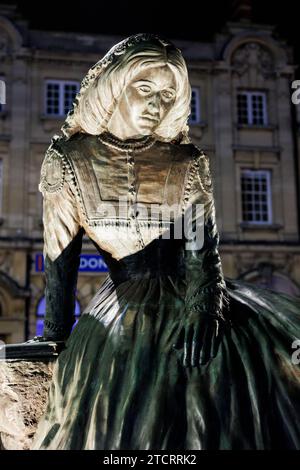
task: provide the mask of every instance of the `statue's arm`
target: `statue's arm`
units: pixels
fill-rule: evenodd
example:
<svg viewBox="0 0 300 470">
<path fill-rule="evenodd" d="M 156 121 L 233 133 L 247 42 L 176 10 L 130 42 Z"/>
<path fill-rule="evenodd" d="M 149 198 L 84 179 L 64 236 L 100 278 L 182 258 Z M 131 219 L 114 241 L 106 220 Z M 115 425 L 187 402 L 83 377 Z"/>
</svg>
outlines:
<svg viewBox="0 0 300 470">
<path fill-rule="evenodd" d="M 66 340 L 70 334 L 75 321 L 74 317 L 78 271 L 84 231 L 81 225 L 75 197 L 61 156 L 54 143 L 50 145 L 45 157 L 42 167 L 39 188 L 43 195 L 44 263 L 46 286 L 45 291 L 46 309 L 43 339 L 48 340 Z"/>
<path fill-rule="evenodd" d="M 224 302 L 226 295 L 226 288 L 219 251 L 219 234 L 216 221 L 216 216 L 214 196 L 208 158 L 204 153 L 196 159 L 194 187 L 194 193 L 191 197 L 191 205 L 201 204 L 203 210 L 200 215 L 200 206 L 198 214 L 195 212 L 191 217 L 191 224 L 193 233 L 202 232 L 202 238 L 200 235 L 193 243 L 187 239 L 185 245 L 185 256 L 187 281 L 186 304 L 190 311 L 196 311 L 222 318 Z"/>
<path fill-rule="evenodd" d="M 190 365 L 195 366 L 203 364 L 216 355 L 224 326 L 228 324 L 226 313 L 229 302 L 219 251 L 219 233 L 217 228 L 214 197 L 208 158 L 205 154 L 199 152 L 193 163 L 189 181 L 190 191 L 188 202 L 185 213 L 186 220 L 185 241 L 185 256 L 186 288 L 185 304 L 186 309 L 183 321 L 184 325 L 183 331 L 184 359 L 184 365 Z"/>
</svg>

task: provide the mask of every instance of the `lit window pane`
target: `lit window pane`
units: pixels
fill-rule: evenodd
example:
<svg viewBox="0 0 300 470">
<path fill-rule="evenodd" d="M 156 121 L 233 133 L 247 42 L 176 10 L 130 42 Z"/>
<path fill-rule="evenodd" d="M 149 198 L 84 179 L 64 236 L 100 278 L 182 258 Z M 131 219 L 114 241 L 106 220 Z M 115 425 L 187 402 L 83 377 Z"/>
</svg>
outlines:
<svg viewBox="0 0 300 470">
<path fill-rule="evenodd" d="M 47 89 L 46 106 L 47 114 L 52 115 L 59 115 L 59 84 L 55 83 L 48 83 L 47 85 Z"/>
<path fill-rule="evenodd" d="M 266 94 L 261 92 L 244 91 L 237 94 L 237 109 L 238 123 L 246 125 L 254 125 L 263 126 L 267 124 L 266 99 Z"/>
<path fill-rule="evenodd" d="M 71 108 L 72 108 L 73 102 L 77 93 L 78 89 L 78 86 L 74 84 L 65 84 L 64 91 L 64 111 L 66 115 Z"/>
<path fill-rule="evenodd" d="M 39 318 L 36 322 L 36 334 L 37 336 L 41 336 L 43 335 L 44 325 L 44 320 L 40 319 Z"/>
<path fill-rule="evenodd" d="M 73 82 L 68 82 L 61 80 L 56 80 L 54 81 L 48 81 L 46 84 L 46 104 L 45 109 L 47 115 L 58 116 L 64 117 L 72 107 L 75 97 L 79 89 L 79 83 Z"/>
<path fill-rule="evenodd" d="M 36 335 L 41 336 L 43 335 L 44 325 L 44 318 L 46 311 L 46 304 L 45 297 L 42 297 L 39 302 L 37 307 L 36 314 Z M 81 313 L 80 306 L 79 302 L 76 299 L 75 308 L 75 324 L 73 325 L 73 329 L 77 323 Z"/>
<path fill-rule="evenodd" d="M 197 89 L 192 89 L 191 100 L 191 111 L 189 119 L 189 123 L 191 124 L 195 124 L 200 122 L 200 105 L 199 90 Z"/>
<path fill-rule="evenodd" d="M 270 195 L 271 190 L 270 185 L 270 171 L 252 170 L 243 170 L 241 177 L 242 210 L 243 221 L 247 222 L 262 223 L 269 223 L 271 222 Z"/>
<path fill-rule="evenodd" d="M 248 119 L 248 110 L 247 95 L 245 94 L 238 94 L 237 96 L 238 116 L 238 122 L 241 124 L 249 124 Z"/>
</svg>

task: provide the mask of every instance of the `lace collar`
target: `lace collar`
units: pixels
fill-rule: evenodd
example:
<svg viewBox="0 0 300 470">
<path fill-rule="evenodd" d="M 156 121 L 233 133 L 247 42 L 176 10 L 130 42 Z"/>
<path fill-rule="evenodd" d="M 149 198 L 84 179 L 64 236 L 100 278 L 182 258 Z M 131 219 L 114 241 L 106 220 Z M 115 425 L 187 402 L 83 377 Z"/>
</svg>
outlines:
<svg viewBox="0 0 300 470">
<path fill-rule="evenodd" d="M 128 152 L 132 151 L 137 152 L 141 152 L 146 150 L 153 146 L 156 140 L 153 136 L 144 136 L 140 138 L 136 139 L 130 139 L 122 140 L 118 138 L 112 134 L 108 132 L 104 132 L 98 136 L 99 140 L 104 144 L 114 149 L 124 152 Z"/>
</svg>

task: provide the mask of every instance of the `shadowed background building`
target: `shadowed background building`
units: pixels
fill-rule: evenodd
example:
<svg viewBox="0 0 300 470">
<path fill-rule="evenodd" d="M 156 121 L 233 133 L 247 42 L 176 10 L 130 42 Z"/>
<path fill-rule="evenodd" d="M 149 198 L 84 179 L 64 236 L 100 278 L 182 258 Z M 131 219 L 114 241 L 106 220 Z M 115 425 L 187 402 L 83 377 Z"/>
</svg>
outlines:
<svg viewBox="0 0 300 470">
<path fill-rule="evenodd" d="M 220 249 L 225 276 L 235 278 L 242 278 L 291 295 L 300 296 L 299 195 L 299 136 L 300 108 L 291 103 L 292 83 L 296 76 L 296 60 L 290 45 L 275 34 L 273 26 L 251 22 L 251 1 L 234 2 L 229 21 L 210 38 L 198 39 L 182 33 L 171 33 L 170 38 L 182 51 L 188 65 L 192 90 L 190 129 L 193 140 L 209 155 L 214 182 L 217 217 L 221 240 Z M 89 32 L 55 31 L 33 27 L 15 5 L 0 5 L 0 78 L 6 83 L 6 104 L 1 105 L 0 116 L 0 339 L 9 343 L 18 342 L 41 333 L 45 308 L 44 300 L 42 198 L 38 190 L 41 164 L 53 134 L 58 133 L 83 77 L 89 68 L 103 56 L 111 46 L 126 36 L 120 28 L 118 34 L 110 34 L 99 27 L 100 33 Z M 76 313 L 78 314 L 96 292 L 105 276 L 105 264 L 95 252 L 91 242 L 84 238 L 78 285 Z M 129 33 L 141 32 L 140 28 Z"/>
</svg>

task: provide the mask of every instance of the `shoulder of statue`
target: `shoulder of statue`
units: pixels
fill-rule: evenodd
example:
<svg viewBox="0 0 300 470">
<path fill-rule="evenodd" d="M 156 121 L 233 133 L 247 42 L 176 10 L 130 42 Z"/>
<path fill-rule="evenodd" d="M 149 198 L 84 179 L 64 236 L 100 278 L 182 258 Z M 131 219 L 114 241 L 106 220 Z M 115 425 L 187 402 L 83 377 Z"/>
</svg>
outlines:
<svg viewBox="0 0 300 470">
<path fill-rule="evenodd" d="M 51 141 L 52 142 L 47 150 L 42 164 L 41 171 L 39 187 L 39 191 L 44 192 L 54 193 L 60 191 L 63 187 L 65 182 L 68 177 L 68 171 L 70 166 L 67 155 L 63 150 L 63 146 L 64 138 L 59 136 L 54 136 Z"/>
</svg>

